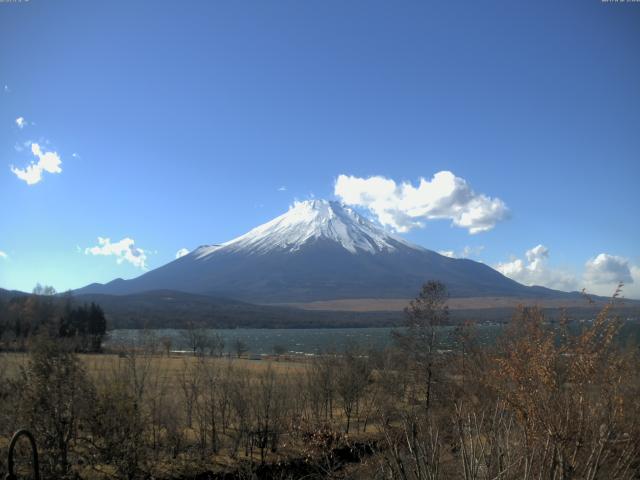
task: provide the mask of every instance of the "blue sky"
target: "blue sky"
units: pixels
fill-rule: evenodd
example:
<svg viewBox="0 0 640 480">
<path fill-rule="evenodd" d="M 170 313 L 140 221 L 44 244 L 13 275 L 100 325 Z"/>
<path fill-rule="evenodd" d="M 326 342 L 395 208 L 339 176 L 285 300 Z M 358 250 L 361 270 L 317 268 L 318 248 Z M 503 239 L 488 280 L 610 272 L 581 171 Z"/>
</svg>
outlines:
<svg viewBox="0 0 640 480">
<path fill-rule="evenodd" d="M 628 296 L 640 297 L 640 215 L 640 3 L 604 3 L 599 0 L 516 2 L 257 1 L 101 2 L 31 0 L 0 4 L 0 197 L 0 287 L 29 290 L 39 281 L 63 290 L 120 277 L 129 278 L 174 259 L 178 249 L 226 241 L 284 212 L 295 199 L 320 198 L 346 199 L 334 189 L 340 174 L 362 182 L 363 195 L 375 176 L 395 182 L 398 193 L 405 181 L 417 188 L 422 177 L 429 183 L 437 172 L 448 171 L 464 182 L 473 198 L 499 199 L 508 210 L 486 231 L 472 234 L 445 212 L 440 219 L 424 216 L 402 236 L 427 248 L 484 261 L 523 282 L 609 293 L 616 278 L 626 280 Z M 401 193 L 358 207 L 373 218 L 404 207 Z M 111 239 L 102 256 L 98 237 Z M 30 163 L 40 161 L 42 169 L 25 171 Z"/>
</svg>

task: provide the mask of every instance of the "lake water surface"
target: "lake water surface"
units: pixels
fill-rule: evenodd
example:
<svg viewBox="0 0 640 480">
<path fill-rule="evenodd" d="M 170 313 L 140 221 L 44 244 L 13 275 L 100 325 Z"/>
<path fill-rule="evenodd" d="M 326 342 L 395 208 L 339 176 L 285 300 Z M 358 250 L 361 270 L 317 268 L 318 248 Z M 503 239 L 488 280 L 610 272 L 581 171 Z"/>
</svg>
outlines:
<svg viewBox="0 0 640 480">
<path fill-rule="evenodd" d="M 236 339 L 242 340 L 252 354 L 273 354 L 275 346 L 280 346 L 289 353 L 306 354 L 315 354 L 331 351 L 343 351 L 348 345 L 355 345 L 363 349 L 381 349 L 390 345 L 393 340 L 391 334 L 392 328 L 327 328 L 323 329 L 218 329 L 208 331 L 222 335 L 225 343 L 225 351 L 230 352 Z M 105 345 L 113 347 L 135 347 L 154 342 L 160 344 L 162 338 L 171 338 L 171 348 L 175 351 L 183 351 L 189 349 L 186 331 L 177 329 L 133 330 L 121 329 L 111 331 Z M 475 338 L 479 344 L 493 344 L 504 329 L 503 325 L 484 324 L 475 326 Z M 453 348 L 455 344 L 455 327 L 446 326 L 438 328 L 438 339 L 439 347 L 444 349 Z M 624 325 L 621 335 L 622 342 L 633 341 L 640 344 L 640 323 L 630 322 Z M 575 324 L 574 329 L 580 328 Z"/>
</svg>

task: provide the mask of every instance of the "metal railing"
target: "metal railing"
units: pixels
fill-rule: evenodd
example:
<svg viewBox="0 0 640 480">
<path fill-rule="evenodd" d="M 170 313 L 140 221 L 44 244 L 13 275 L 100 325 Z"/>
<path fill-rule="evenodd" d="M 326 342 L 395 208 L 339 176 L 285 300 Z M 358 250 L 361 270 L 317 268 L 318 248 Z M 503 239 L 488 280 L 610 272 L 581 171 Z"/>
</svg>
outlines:
<svg viewBox="0 0 640 480">
<path fill-rule="evenodd" d="M 17 480 L 18 478 L 14 471 L 14 452 L 17 442 L 22 435 L 28 438 L 31 447 L 32 455 L 33 478 L 36 480 L 40 480 L 39 464 L 38 459 L 38 454 L 34 436 L 27 429 L 21 429 L 14 434 L 10 442 L 8 452 L 8 472 L 5 477 L 5 480 Z"/>
</svg>

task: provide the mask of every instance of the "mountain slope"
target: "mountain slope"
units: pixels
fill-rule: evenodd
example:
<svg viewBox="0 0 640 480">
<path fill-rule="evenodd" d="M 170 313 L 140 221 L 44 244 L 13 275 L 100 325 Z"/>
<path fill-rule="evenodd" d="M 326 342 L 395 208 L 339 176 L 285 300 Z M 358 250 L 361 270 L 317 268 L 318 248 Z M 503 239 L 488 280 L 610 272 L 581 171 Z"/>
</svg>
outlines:
<svg viewBox="0 0 640 480">
<path fill-rule="evenodd" d="M 199 247 L 189 254 L 132 280 L 118 279 L 104 285 L 93 284 L 81 289 L 77 293 L 127 294 L 166 289 L 201 294 L 212 294 L 260 303 L 297 302 L 353 298 L 411 298 L 426 280 L 440 280 L 446 284 L 452 296 L 512 296 L 545 298 L 564 294 L 541 287 L 525 287 L 483 264 L 466 259 L 452 259 L 409 243 L 386 232 L 354 211 L 335 202 L 313 200 L 294 204 L 286 213 L 240 237 L 220 245 Z"/>
<path fill-rule="evenodd" d="M 26 296 L 30 294 L 23 292 L 15 290 L 8 290 L 0 288 L 0 300 L 9 300 L 12 298 Z"/>
<path fill-rule="evenodd" d="M 84 294 L 75 296 L 76 303 L 96 302 L 103 308 L 107 317 L 109 328 L 184 328 L 190 325 L 200 327 L 223 328 L 301 328 L 368 327 L 398 326 L 404 319 L 403 309 L 409 301 L 389 300 L 385 305 L 384 300 L 374 309 L 351 309 L 342 305 L 333 306 L 329 303 L 320 302 L 311 309 L 303 310 L 289 306 L 258 305 L 217 297 L 164 290 L 125 295 Z M 470 321 L 485 321 L 498 322 L 507 321 L 512 317 L 515 306 L 521 299 L 515 297 L 498 299 L 491 297 L 483 303 L 481 299 L 460 298 L 450 300 L 450 317 L 453 322 Z M 557 319 L 564 313 L 573 318 L 594 317 L 608 299 L 590 305 L 585 299 L 551 299 L 541 302 L 533 301 L 544 309 L 547 319 Z M 617 306 L 616 310 L 626 317 L 638 318 L 640 311 L 640 301 Z M 333 301 L 339 303 L 348 301 Z"/>
</svg>

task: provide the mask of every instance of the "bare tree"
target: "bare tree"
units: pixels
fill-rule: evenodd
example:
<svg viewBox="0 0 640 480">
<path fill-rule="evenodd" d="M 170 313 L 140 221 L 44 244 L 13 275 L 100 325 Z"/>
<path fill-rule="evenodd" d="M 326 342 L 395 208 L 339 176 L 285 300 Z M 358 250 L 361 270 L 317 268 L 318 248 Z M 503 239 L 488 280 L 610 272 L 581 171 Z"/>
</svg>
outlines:
<svg viewBox="0 0 640 480">
<path fill-rule="evenodd" d="M 40 337 L 35 344 L 27 368 L 23 371 L 19 389 L 23 391 L 20 408 L 22 416 L 38 438 L 40 447 L 46 452 L 44 465 L 47 473 L 55 477 L 63 477 L 68 474 L 71 464 L 71 455 L 78 441 L 78 428 L 87 422 L 89 417 L 89 408 L 93 404 L 94 390 L 77 356 L 60 343 L 45 337 Z"/>
<path fill-rule="evenodd" d="M 215 332 L 208 331 L 206 338 L 206 346 L 207 352 L 209 356 L 222 357 L 224 353 L 225 345 L 225 341 L 223 337 L 219 333 Z"/>
<path fill-rule="evenodd" d="M 312 414 L 317 424 L 325 424 L 333 418 L 333 413 L 336 390 L 336 374 L 338 366 L 337 356 L 332 353 L 327 353 L 316 357 L 315 357 L 306 373 L 306 387 L 309 394 L 309 400 L 312 410 Z"/>
<path fill-rule="evenodd" d="M 172 341 L 171 337 L 167 336 L 160 337 L 160 341 L 162 345 L 163 351 L 166 355 L 168 357 L 170 356 L 172 347 Z"/>
<path fill-rule="evenodd" d="M 240 338 L 236 338 L 233 344 L 233 348 L 237 356 L 237 358 L 239 358 L 244 355 L 248 351 L 248 347 L 246 343 L 241 339 Z"/>
<path fill-rule="evenodd" d="M 449 313 L 447 304 L 448 296 L 446 288 L 442 283 L 435 281 L 428 281 L 422 288 L 419 294 L 409 305 L 405 310 L 405 331 L 394 332 L 399 348 L 406 354 L 409 364 L 409 370 L 413 376 L 413 384 L 418 390 L 414 390 L 415 401 L 423 403 L 425 412 L 428 412 L 432 402 L 433 386 L 435 372 L 437 328 L 448 323 Z"/>
<path fill-rule="evenodd" d="M 180 390 L 182 394 L 183 404 L 185 409 L 186 427 L 191 428 L 193 424 L 193 417 L 194 409 L 199 393 L 199 382 L 200 378 L 197 374 L 196 362 L 194 362 L 192 358 L 183 358 L 182 365 L 178 373 L 178 382 Z"/>
<path fill-rule="evenodd" d="M 254 422 L 252 430 L 253 441 L 259 449 L 261 463 L 265 462 L 268 448 L 273 452 L 277 450 L 284 420 L 287 416 L 287 388 L 286 381 L 278 377 L 270 366 L 266 371 L 259 374 L 255 385 L 252 406 Z"/>
<path fill-rule="evenodd" d="M 284 355 L 287 351 L 286 347 L 280 344 L 277 344 L 273 346 L 273 351 L 279 361 L 280 357 L 280 356 Z"/>
<path fill-rule="evenodd" d="M 181 333 L 182 336 L 189 350 L 195 355 L 205 355 L 208 344 L 208 336 L 206 330 L 199 328 L 192 322 L 188 322 L 185 329 Z"/>
<path fill-rule="evenodd" d="M 358 415 L 361 400 L 364 395 L 369 381 L 370 369 L 366 358 L 360 355 L 357 350 L 351 348 L 344 352 L 339 362 L 338 367 L 334 374 L 336 377 L 336 391 L 339 397 L 346 423 L 345 429 L 345 433 L 349 434 L 352 419 L 354 415 Z"/>
<path fill-rule="evenodd" d="M 546 322 L 542 311 L 537 308 L 520 308 L 500 344 L 495 360 L 484 381 L 504 400 L 509 412 L 513 413 L 519 432 L 522 457 L 518 472 L 524 478 L 532 477 L 565 479 L 632 478 L 634 469 L 633 464 L 640 453 L 640 404 L 630 401 L 640 384 L 637 368 L 637 356 L 626 356 L 615 342 L 621 324 L 611 314 L 612 305 L 608 304 L 591 324 L 576 335 L 570 333 L 564 321 L 557 327 Z"/>
</svg>

